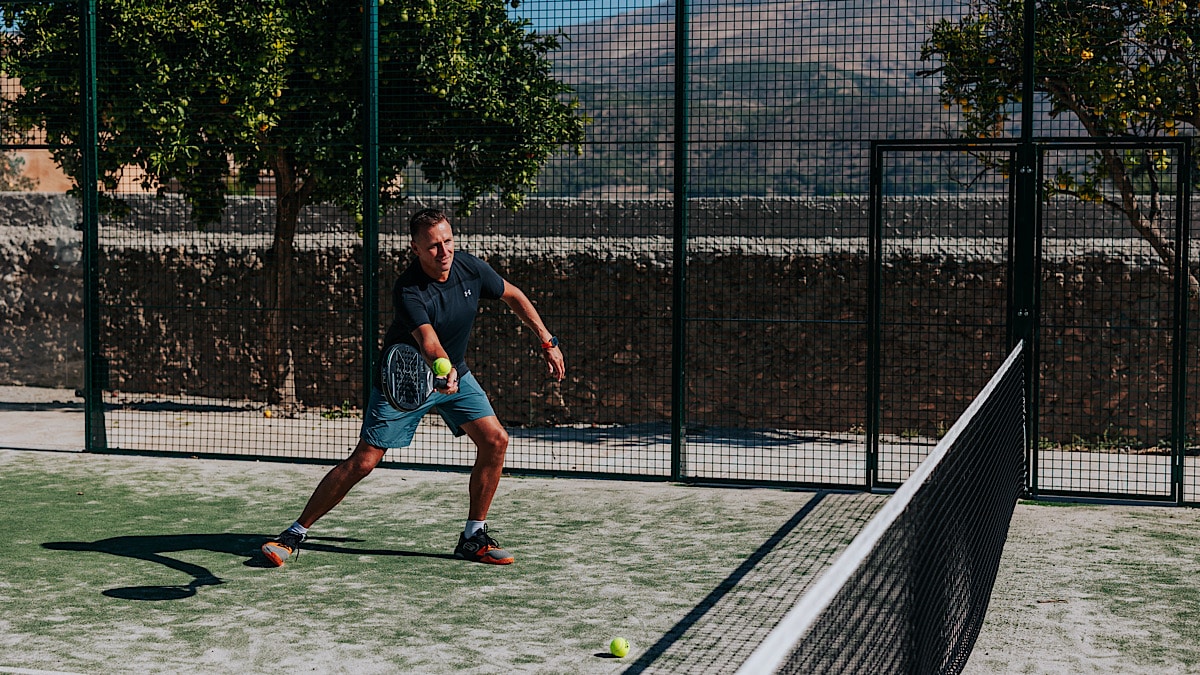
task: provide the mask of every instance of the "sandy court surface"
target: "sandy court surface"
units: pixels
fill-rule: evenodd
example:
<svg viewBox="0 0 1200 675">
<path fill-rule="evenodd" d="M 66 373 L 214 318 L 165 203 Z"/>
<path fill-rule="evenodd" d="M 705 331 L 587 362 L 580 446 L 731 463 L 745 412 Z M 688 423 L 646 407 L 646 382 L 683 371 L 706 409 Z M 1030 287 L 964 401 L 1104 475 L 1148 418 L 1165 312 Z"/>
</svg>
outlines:
<svg viewBox="0 0 1200 675">
<path fill-rule="evenodd" d="M 1200 509 L 1126 504 L 1054 504 L 1022 501 L 1017 507 L 986 623 L 967 669 L 967 673 L 1200 673 L 1200 525 Z M 83 447 L 83 405 L 70 391 L 0 386 L 0 448 L 78 451 Z"/>
<path fill-rule="evenodd" d="M 1131 674 L 1200 673 L 1200 538 L 1200 509 L 1159 506 L 1097 504 L 1053 505 L 1023 502 L 1016 509 L 986 622 L 965 673 Z"/>
<path fill-rule="evenodd" d="M 78 451 L 83 449 L 85 440 L 83 399 L 75 396 L 70 390 L 12 386 L 0 386 L 0 448 Z"/>
</svg>

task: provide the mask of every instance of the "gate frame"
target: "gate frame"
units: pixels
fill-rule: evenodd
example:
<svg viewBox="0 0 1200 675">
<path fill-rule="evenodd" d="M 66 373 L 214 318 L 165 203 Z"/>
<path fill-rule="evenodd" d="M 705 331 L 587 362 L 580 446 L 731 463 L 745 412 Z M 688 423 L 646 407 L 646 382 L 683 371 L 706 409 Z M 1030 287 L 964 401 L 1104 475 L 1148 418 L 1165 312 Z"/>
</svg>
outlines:
<svg viewBox="0 0 1200 675">
<path fill-rule="evenodd" d="M 884 156 L 890 152 L 941 151 L 946 153 L 973 150 L 1010 151 L 1016 168 L 1009 178 L 1007 313 L 1009 347 L 1027 338 L 1026 489 L 1028 497 L 1051 496 L 1185 503 L 1184 460 L 1186 451 L 1187 389 L 1188 294 L 1192 137 L 1110 139 L 1042 137 L 1032 139 L 981 139 L 977 140 L 923 139 L 874 140 L 870 141 L 868 297 L 867 412 L 866 488 L 872 490 L 895 487 L 879 480 L 880 390 L 882 289 L 882 191 Z M 1171 448 L 1169 495 L 1156 495 L 1056 489 L 1046 490 L 1039 488 L 1037 442 L 1040 417 L 1040 389 L 1041 287 L 1044 202 L 1043 180 L 1046 154 L 1051 151 L 1093 150 L 1103 148 L 1159 148 L 1178 152 L 1175 205 L 1175 257 L 1171 270 L 1174 277 L 1172 305 Z"/>
<path fill-rule="evenodd" d="M 872 491 L 896 489 L 901 483 L 879 480 L 879 448 L 881 429 L 882 304 L 883 186 L 884 155 L 890 153 L 939 151 L 943 153 L 957 153 L 978 149 L 1006 151 L 1015 159 L 1020 144 L 1014 139 L 895 139 L 891 140 L 871 140 L 870 145 L 868 250 L 866 405 L 866 464 L 864 468 L 865 489 Z M 1016 181 L 1009 176 L 1008 234 L 1009 242 L 1006 264 L 1007 275 L 1006 284 L 1008 327 L 1008 349 L 1014 348 L 1021 337 L 1013 338 L 1014 274 L 1014 236 Z M 1025 358 L 1027 387 L 1031 358 Z"/>
<path fill-rule="evenodd" d="M 1028 379 L 1027 428 L 1028 439 L 1027 496 L 1061 496 L 1185 504 L 1184 461 L 1186 450 L 1187 396 L 1188 278 L 1191 220 L 1191 137 L 1174 138 L 1132 138 L 1110 139 L 1084 138 L 1040 138 L 1035 140 L 1037 182 L 1035 230 L 1036 251 L 1033 263 L 1034 305 L 1030 362 L 1034 376 Z M 1102 148 L 1122 148 L 1133 149 L 1156 148 L 1177 151 L 1175 211 L 1175 248 L 1171 271 L 1174 278 L 1172 324 L 1171 424 L 1169 490 L 1166 495 L 1137 493 L 1058 489 L 1042 490 L 1038 483 L 1038 434 L 1041 418 L 1039 406 L 1040 379 L 1037 375 L 1041 364 L 1041 319 L 1042 225 L 1044 198 L 1043 186 L 1045 158 L 1048 151 L 1095 150 Z"/>
</svg>

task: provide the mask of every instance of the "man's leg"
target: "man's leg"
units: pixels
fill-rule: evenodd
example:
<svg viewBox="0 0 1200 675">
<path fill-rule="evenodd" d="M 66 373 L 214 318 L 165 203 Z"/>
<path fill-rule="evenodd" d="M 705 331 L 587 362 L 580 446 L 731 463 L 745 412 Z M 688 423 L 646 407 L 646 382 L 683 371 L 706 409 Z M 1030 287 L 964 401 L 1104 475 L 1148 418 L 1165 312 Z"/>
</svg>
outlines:
<svg viewBox="0 0 1200 675">
<path fill-rule="evenodd" d="M 485 521 L 502 474 L 503 465 L 509 439 L 506 431 L 494 415 L 462 424 L 462 428 L 477 447 L 477 454 L 470 478 L 469 489 L 470 501 L 468 515 L 468 520 Z"/>
<path fill-rule="evenodd" d="M 315 522 L 339 504 L 349 491 L 361 480 L 373 471 L 385 454 L 386 450 L 371 445 L 361 439 L 355 449 L 349 457 L 331 469 L 320 482 L 308 501 L 298 521 L 305 528 L 311 528 Z"/>
<path fill-rule="evenodd" d="M 491 564 L 511 564 L 514 560 L 512 555 L 500 548 L 499 544 L 488 535 L 484 523 L 500 480 L 509 439 L 506 431 L 495 416 L 489 416 L 465 423 L 461 427 L 477 446 L 477 454 L 469 482 L 469 497 L 468 524 L 477 524 L 478 528 L 469 535 L 464 530 L 454 554 L 461 558 Z"/>
<path fill-rule="evenodd" d="M 317 520 L 334 508 L 357 483 L 374 469 L 385 454 L 386 449 L 374 447 L 361 439 L 351 455 L 328 472 L 315 489 L 297 522 L 303 529 L 287 530 L 274 540 L 266 542 L 261 549 L 266 559 L 276 566 L 281 566 L 288 559 L 294 555 L 305 538 L 304 532 L 315 524 Z"/>
</svg>

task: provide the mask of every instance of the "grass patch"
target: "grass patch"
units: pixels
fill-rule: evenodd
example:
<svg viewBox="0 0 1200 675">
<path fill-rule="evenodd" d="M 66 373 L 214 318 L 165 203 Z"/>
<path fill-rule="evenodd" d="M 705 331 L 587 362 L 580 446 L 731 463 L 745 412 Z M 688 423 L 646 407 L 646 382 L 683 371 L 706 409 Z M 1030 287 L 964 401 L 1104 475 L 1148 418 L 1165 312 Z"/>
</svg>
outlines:
<svg viewBox="0 0 1200 675">
<path fill-rule="evenodd" d="M 1060 508 L 1063 507 L 1073 507 L 1086 506 L 1086 504 L 1079 502 L 1075 502 L 1064 500 L 1050 500 L 1028 499 L 1022 499 L 1018 502 L 1023 505 Z"/>
</svg>

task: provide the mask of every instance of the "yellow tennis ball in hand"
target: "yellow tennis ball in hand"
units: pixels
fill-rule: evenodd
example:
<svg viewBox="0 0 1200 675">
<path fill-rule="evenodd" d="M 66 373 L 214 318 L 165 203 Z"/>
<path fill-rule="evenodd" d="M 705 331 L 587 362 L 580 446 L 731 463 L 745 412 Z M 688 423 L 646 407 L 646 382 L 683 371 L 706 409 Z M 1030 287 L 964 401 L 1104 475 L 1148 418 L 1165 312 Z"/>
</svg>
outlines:
<svg viewBox="0 0 1200 675">
<path fill-rule="evenodd" d="M 433 371 L 436 377 L 445 377 L 452 371 L 452 363 L 446 358 L 442 357 L 436 359 L 433 364 Z"/>
<path fill-rule="evenodd" d="M 625 657 L 629 652 L 630 646 L 627 640 L 622 637 L 615 637 L 610 643 L 610 652 L 615 656 L 621 658 Z"/>
</svg>

